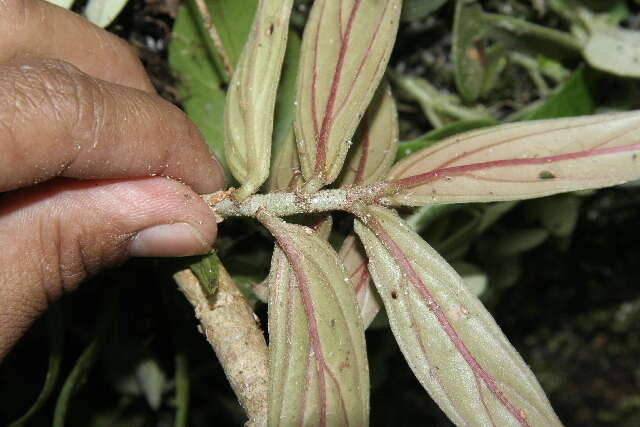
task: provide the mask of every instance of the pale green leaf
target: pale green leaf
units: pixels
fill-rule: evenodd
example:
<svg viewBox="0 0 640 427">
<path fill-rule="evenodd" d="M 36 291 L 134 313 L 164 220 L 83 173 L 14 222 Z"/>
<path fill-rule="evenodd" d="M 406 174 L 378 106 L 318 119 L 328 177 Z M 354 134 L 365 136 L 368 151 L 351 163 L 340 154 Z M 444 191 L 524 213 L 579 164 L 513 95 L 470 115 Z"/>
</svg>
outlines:
<svg viewBox="0 0 640 427">
<path fill-rule="evenodd" d="M 354 234 L 350 233 L 343 242 L 339 252 L 339 256 L 345 268 L 349 278 L 354 287 L 359 308 L 360 315 L 365 329 L 368 328 L 382 307 L 382 302 L 379 295 L 372 282 L 367 266 L 368 261 L 362 245 Z"/>
<path fill-rule="evenodd" d="M 126 5 L 129 0 L 89 0 L 84 12 L 85 17 L 98 26 L 103 28 L 106 27 L 112 23 Z"/>
<path fill-rule="evenodd" d="M 532 198 L 563 192 L 616 185 L 640 177 L 640 111 L 582 117 L 522 122 L 474 131 L 455 136 L 413 154 L 394 165 L 389 175 L 390 201 L 397 204 L 418 205 L 445 203 L 509 200 Z"/>
<path fill-rule="evenodd" d="M 281 220 L 262 213 L 259 218 L 276 238 L 278 246 L 274 252 L 269 279 L 270 388 L 269 395 L 269 426 L 303 425 L 308 426 L 368 425 L 369 413 L 369 380 L 364 335 L 353 288 L 334 250 L 309 228 L 286 223 Z"/>
<path fill-rule="evenodd" d="M 155 359 L 145 359 L 139 363 L 135 370 L 136 379 L 142 391 L 149 406 L 154 410 L 159 410 L 162 400 L 162 396 L 166 383 L 166 376 Z"/>
<path fill-rule="evenodd" d="M 396 105 L 387 82 L 383 81 L 377 91 L 362 120 L 354 137 L 355 144 L 351 148 L 340 181 L 340 186 L 356 185 L 373 183 L 385 178 L 395 158 L 398 142 L 398 122 Z"/>
<path fill-rule="evenodd" d="M 619 76 L 640 78 L 640 33 L 637 31 L 602 25 L 598 25 L 591 28 L 589 39 L 583 51 L 584 57 L 589 63 L 593 67 Z"/>
<path fill-rule="evenodd" d="M 298 82 L 297 105 L 294 123 L 303 173 L 306 179 L 312 181 L 310 187 L 317 188 L 335 181 L 342 167 L 352 137 L 382 77 L 395 40 L 401 6 L 401 0 L 318 0 L 314 2 L 303 37 L 302 52 Z"/>
<path fill-rule="evenodd" d="M 242 185 L 234 195 L 238 200 L 242 200 L 257 191 L 267 178 L 269 174 L 275 102 L 282 64 L 287 44 L 288 27 L 292 4 L 292 0 L 261 0 L 257 9 L 249 38 L 235 70 L 227 93 L 225 109 L 225 151 L 231 172 Z"/>
<path fill-rule="evenodd" d="M 298 188 L 301 184 L 302 180 L 296 145 L 295 136 L 292 128 L 289 135 L 278 148 L 278 151 L 274 152 L 269 179 L 267 183 L 268 192 L 291 190 Z"/>
<path fill-rule="evenodd" d="M 266 186 L 269 192 L 280 190 L 291 190 L 297 187 L 302 181 L 293 126 L 293 121 L 297 72 L 299 67 L 300 47 L 300 38 L 296 33 L 290 32 L 287 43 L 287 48 L 284 59 L 281 79 L 276 100 L 274 123 L 273 140 L 271 151 L 271 165 Z"/>
<path fill-rule="evenodd" d="M 535 377 L 478 299 L 469 292 L 460 277 L 446 261 L 415 233 L 411 231 L 397 214 L 382 207 L 371 207 L 357 214 L 362 222 L 356 221 L 356 231 L 362 240 L 370 261 L 369 268 L 376 286 L 383 300 L 392 330 L 406 359 L 417 378 L 441 408 L 455 424 L 469 426 L 499 425 L 542 426 L 557 426 L 561 425 Z"/>
<path fill-rule="evenodd" d="M 64 8 L 66 9 L 70 9 L 73 4 L 75 0 L 47 0 L 48 2 Z"/>
</svg>

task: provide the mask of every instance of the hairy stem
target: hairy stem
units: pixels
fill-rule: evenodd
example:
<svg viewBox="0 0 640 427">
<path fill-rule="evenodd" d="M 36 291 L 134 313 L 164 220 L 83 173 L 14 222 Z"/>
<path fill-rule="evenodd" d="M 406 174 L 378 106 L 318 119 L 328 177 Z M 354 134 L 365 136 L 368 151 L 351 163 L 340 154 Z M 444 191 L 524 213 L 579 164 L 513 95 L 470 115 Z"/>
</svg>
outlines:
<svg viewBox="0 0 640 427">
<path fill-rule="evenodd" d="M 180 271 L 173 276 L 180 289 L 194 308 L 196 316 L 201 325 L 201 330 L 214 350 L 235 393 L 249 420 L 246 425 L 250 427 L 266 427 L 267 414 L 268 374 L 268 349 L 263 335 L 252 310 L 224 268 L 220 265 L 219 270 L 218 289 L 213 296 L 206 295 L 196 276 L 188 269 Z"/>
<path fill-rule="evenodd" d="M 346 188 L 323 190 L 310 194 L 301 191 L 297 192 L 282 192 L 254 195 L 241 202 L 236 201 L 229 192 L 204 195 L 203 198 L 217 215 L 224 217 L 240 216 L 255 217 L 260 209 L 264 209 L 274 216 L 287 216 L 296 214 L 325 212 L 337 210 L 349 210 L 356 201 L 365 204 L 386 204 L 382 198 L 396 191 L 396 186 L 389 183 L 378 183 L 370 185 L 355 186 Z"/>
</svg>

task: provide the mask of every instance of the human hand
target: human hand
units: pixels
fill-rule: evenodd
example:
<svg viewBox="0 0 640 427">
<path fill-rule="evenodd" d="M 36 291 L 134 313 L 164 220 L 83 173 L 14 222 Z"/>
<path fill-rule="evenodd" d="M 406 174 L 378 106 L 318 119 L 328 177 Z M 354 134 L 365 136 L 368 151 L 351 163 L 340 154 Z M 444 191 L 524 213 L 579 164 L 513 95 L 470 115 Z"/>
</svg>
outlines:
<svg viewBox="0 0 640 427">
<path fill-rule="evenodd" d="M 82 280 L 104 268 L 121 262 L 131 256 L 184 256 L 208 252 L 216 236 L 216 225 L 208 207 L 196 194 L 216 191 L 224 185 L 220 166 L 211 156 L 198 131 L 182 112 L 156 95 L 137 57 L 125 42 L 72 13 L 39 0 L 0 0 L 0 360 L 35 319 L 64 291 L 73 290 Z"/>
</svg>

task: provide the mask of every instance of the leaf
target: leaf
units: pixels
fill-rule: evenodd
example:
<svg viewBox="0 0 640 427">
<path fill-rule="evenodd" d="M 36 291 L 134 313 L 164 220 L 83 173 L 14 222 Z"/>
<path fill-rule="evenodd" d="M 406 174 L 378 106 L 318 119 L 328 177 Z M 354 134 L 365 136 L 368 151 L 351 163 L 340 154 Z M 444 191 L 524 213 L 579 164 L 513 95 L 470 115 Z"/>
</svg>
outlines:
<svg viewBox="0 0 640 427">
<path fill-rule="evenodd" d="M 340 186 L 356 185 L 373 183 L 385 178 L 394 160 L 397 149 L 399 128 L 396 105 L 387 82 L 383 81 L 378 89 L 361 122 L 354 138 L 356 143 L 351 149 L 340 182 Z"/>
<path fill-rule="evenodd" d="M 623 113 L 515 123 L 471 132 L 450 138 L 438 144 L 415 153 L 396 164 L 389 174 L 389 191 L 396 191 L 389 198 L 393 203 L 411 205 L 439 203 L 491 201 L 532 198 L 563 192 L 614 185 L 640 177 L 640 112 Z"/>
<path fill-rule="evenodd" d="M 303 37 L 301 62 L 298 79 L 297 106 L 294 123 L 303 173 L 305 178 L 312 181 L 311 187 L 318 188 L 334 181 L 340 172 L 353 135 L 365 110 L 372 98 L 386 67 L 395 40 L 401 6 L 401 0 L 372 1 L 368 0 L 316 0 L 313 5 Z"/>
<path fill-rule="evenodd" d="M 461 96 L 467 101 L 475 101 L 482 93 L 485 81 L 486 65 L 486 58 L 484 53 L 486 32 L 482 16 L 483 12 L 481 6 L 474 0 L 457 0 L 454 20 L 452 50 L 454 66 L 454 74 L 456 85 Z"/>
<path fill-rule="evenodd" d="M 75 363 L 71 371 L 63 384 L 57 399 L 55 405 L 52 423 L 52 427 L 64 427 L 67 413 L 73 396 L 78 390 L 96 361 L 98 355 L 102 350 L 106 340 L 109 329 L 113 322 L 117 313 L 118 305 L 118 288 L 116 288 L 103 303 L 97 328 L 91 341 L 85 348 Z"/>
<path fill-rule="evenodd" d="M 276 99 L 274 118 L 272 153 L 277 152 L 279 145 L 288 138 L 291 133 L 292 133 L 296 94 L 296 82 L 300 59 L 300 49 L 301 41 L 299 36 L 294 31 L 290 31 L 287 40 L 287 45 L 283 62 L 281 76 Z"/>
<path fill-rule="evenodd" d="M 66 9 L 70 9 L 73 4 L 75 0 L 46 0 L 50 3 L 54 4 L 58 6 Z"/>
<path fill-rule="evenodd" d="M 595 107 L 595 103 L 594 94 L 592 88 L 592 82 L 584 68 L 580 68 L 578 71 L 574 72 L 568 80 L 561 86 L 559 90 L 545 99 L 544 103 L 523 118 L 525 120 L 534 120 L 555 118 L 577 116 L 592 114 Z"/>
<path fill-rule="evenodd" d="M 187 113 L 202 133 L 210 149 L 216 156 L 225 171 L 225 177 L 228 185 L 232 179 L 224 151 L 224 122 L 223 117 L 225 98 L 225 76 L 208 35 L 202 25 L 200 16 L 192 2 L 188 2 L 180 7 L 174 24 L 171 43 L 169 47 L 169 64 L 172 71 L 177 77 L 177 88 L 179 99 Z M 226 51 L 232 63 L 236 63 L 241 49 L 248 35 L 257 0 L 208 0 L 207 5 Z"/>
<path fill-rule="evenodd" d="M 9 427 L 22 427 L 42 408 L 49 398 L 56 384 L 60 371 L 64 346 L 64 330 L 61 304 L 59 301 L 50 306 L 45 316 L 47 324 L 49 347 L 49 357 L 47 373 L 41 390 L 35 401 L 23 416 L 10 424 Z"/>
<path fill-rule="evenodd" d="M 127 4 L 128 0 L 89 0 L 84 12 L 85 17 L 98 26 L 104 28 L 111 24 Z"/>
<path fill-rule="evenodd" d="M 477 298 L 470 294 L 459 275 L 425 242 L 408 228 L 397 214 L 382 207 L 371 207 L 359 213 L 355 228 L 363 242 L 370 261 L 369 267 L 375 284 L 383 300 L 394 336 L 415 375 L 439 406 L 456 425 L 492 425 L 555 426 L 561 425 L 536 379 L 520 356 L 510 344 L 493 319 Z"/>
<path fill-rule="evenodd" d="M 140 362 L 135 370 L 137 381 L 142 391 L 149 406 L 155 411 L 159 409 L 162 402 L 162 397 L 166 384 L 166 376 L 155 359 L 146 359 Z"/>
<path fill-rule="evenodd" d="M 353 288 L 336 254 L 330 246 L 307 227 L 290 224 L 262 212 L 258 217 L 278 241 L 278 247 L 274 252 L 269 279 L 270 384 L 269 405 L 269 426 L 303 425 L 308 426 L 329 426 L 340 425 L 367 426 L 369 416 L 369 379 L 363 328 L 359 315 Z"/>
<path fill-rule="evenodd" d="M 601 25 L 597 25 L 591 28 L 591 33 L 583 51 L 583 55 L 590 65 L 603 71 L 623 77 L 627 77 L 640 78 L 640 34 L 636 31 Z"/>
<path fill-rule="evenodd" d="M 452 266 L 455 270 L 462 278 L 466 287 L 470 293 L 477 297 L 483 294 L 487 287 L 487 281 L 488 283 L 487 275 L 476 266 L 472 264 L 464 262 L 457 262 L 452 264 Z"/>
<path fill-rule="evenodd" d="M 339 256 L 344 266 L 348 276 L 354 287 L 360 315 L 365 329 L 367 329 L 374 319 L 382 307 L 382 302 L 372 282 L 367 266 L 368 260 L 361 244 L 353 233 L 350 233 L 343 242 L 339 252 Z"/>
<path fill-rule="evenodd" d="M 231 172 L 242 185 L 233 195 L 238 200 L 242 200 L 256 192 L 268 177 L 270 165 L 274 110 L 278 85 L 287 42 L 289 18 L 293 0 L 261 0 L 256 13 L 249 38 L 235 70 L 227 93 L 225 109 L 225 151 Z"/>
<path fill-rule="evenodd" d="M 295 32 L 289 32 L 288 43 L 283 64 L 282 75 L 276 100 L 270 173 L 267 183 L 267 190 L 271 192 L 279 190 L 291 190 L 302 182 L 293 126 L 293 121 L 297 71 L 299 67 L 300 47 L 300 38 Z M 299 177 L 295 183 L 292 180 L 295 176 Z"/>
<path fill-rule="evenodd" d="M 471 130 L 486 127 L 498 125 L 498 122 L 492 119 L 475 119 L 473 120 L 460 120 L 446 125 L 440 128 L 431 131 L 413 140 L 401 142 L 398 146 L 396 161 L 400 160 L 415 152 L 432 145 L 442 140 L 447 137 Z"/>
<path fill-rule="evenodd" d="M 443 6 L 449 0 L 404 0 L 402 5 L 401 20 L 404 21 L 416 21 L 424 18 L 431 14 Z"/>
<path fill-rule="evenodd" d="M 198 260 L 190 264 L 190 268 L 198 279 L 205 292 L 210 296 L 214 295 L 218 287 L 218 272 L 220 261 L 215 252 L 214 251 L 207 255 L 199 257 L 194 257 Z"/>
<path fill-rule="evenodd" d="M 536 200 L 527 206 L 527 216 L 533 218 L 538 219 L 548 232 L 557 237 L 565 237 L 570 236 L 573 232 L 577 223 L 580 212 L 581 199 L 571 194 L 566 194 L 553 197 Z"/>
<path fill-rule="evenodd" d="M 289 135 L 274 154 L 271 167 L 270 176 L 267 185 L 268 192 L 293 190 L 301 186 L 302 180 L 294 132 L 292 128 Z"/>
</svg>

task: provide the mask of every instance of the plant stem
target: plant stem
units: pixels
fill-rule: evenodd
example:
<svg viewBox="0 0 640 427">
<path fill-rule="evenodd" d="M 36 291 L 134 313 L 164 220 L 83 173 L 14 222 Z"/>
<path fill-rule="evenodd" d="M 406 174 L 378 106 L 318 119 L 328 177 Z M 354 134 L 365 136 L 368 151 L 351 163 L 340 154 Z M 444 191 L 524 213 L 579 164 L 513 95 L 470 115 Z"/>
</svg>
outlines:
<svg viewBox="0 0 640 427">
<path fill-rule="evenodd" d="M 233 389 L 249 419 L 246 425 L 250 427 L 266 427 L 268 380 L 268 349 L 263 335 L 252 310 L 225 269 L 220 264 L 219 269 L 218 288 L 214 296 L 210 296 L 205 293 L 198 279 L 190 269 L 179 271 L 173 277 L 180 289 L 194 308 L 196 317 L 201 324 L 201 330 L 214 350 Z"/>
<path fill-rule="evenodd" d="M 233 73 L 233 69 L 230 60 L 222 43 L 216 28 L 212 20 L 204 0 L 195 0 L 195 3 L 200 14 L 201 15 L 203 24 L 207 31 L 214 45 L 217 52 L 221 59 L 226 72 L 227 72 L 230 80 Z"/>
<path fill-rule="evenodd" d="M 203 196 L 203 198 L 217 214 L 223 217 L 242 216 L 255 217 L 259 210 L 263 209 L 275 216 L 287 216 L 305 213 L 316 213 L 337 210 L 347 210 L 355 202 L 360 202 L 364 204 L 385 204 L 381 198 L 396 190 L 394 186 L 386 183 L 375 184 L 336 189 L 322 190 L 312 194 L 308 194 L 300 192 L 283 192 L 254 195 L 239 203 L 231 197 L 226 197 L 221 200 L 218 193 Z"/>
</svg>

